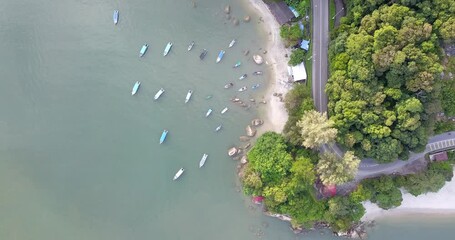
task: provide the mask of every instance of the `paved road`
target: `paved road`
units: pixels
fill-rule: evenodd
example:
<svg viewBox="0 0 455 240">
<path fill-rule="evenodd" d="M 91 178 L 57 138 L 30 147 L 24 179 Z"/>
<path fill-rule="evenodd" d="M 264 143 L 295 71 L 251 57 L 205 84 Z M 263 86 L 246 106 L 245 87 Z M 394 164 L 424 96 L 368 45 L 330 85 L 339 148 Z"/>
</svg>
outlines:
<svg viewBox="0 0 455 240">
<path fill-rule="evenodd" d="M 313 22 L 313 34 L 312 39 L 313 49 L 312 84 L 313 96 L 316 109 L 320 112 L 327 112 L 327 96 L 325 92 L 325 87 L 328 77 L 328 60 L 329 26 L 329 0 L 312 0 Z M 384 174 L 391 174 L 395 172 L 399 172 L 404 166 L 420 159 L 427 153 L 444 149 L 455 148 L 455 131 L 431 137 L 424 152 L 420 153 L 411 153 L 410 158 L 406 161 L 397 160 L 391 163 L 385 164 L 378 164 L 372 159 L 362 159 L 358 172 L 356 176 L 356 180 L 372 177 Z M 323 145 L 320 151 L 328 151 L 335 152 L 340 158 L 345 153 L 336 145 Z"/>
<path fill-rule="evenodd" d="M 313 54 L 312 77 L 312 84 L 313 96 L 317 110 L 321 112 L 327 112 L 327 96 L 324 91 L 328 76 L 327 72 L 328 70 L 328 58 L 329 28 L 329 5 L 328 0 L 312 0 L 313 16 L 313 37 L 312 41 L 313 45 Z"/>
</svg>

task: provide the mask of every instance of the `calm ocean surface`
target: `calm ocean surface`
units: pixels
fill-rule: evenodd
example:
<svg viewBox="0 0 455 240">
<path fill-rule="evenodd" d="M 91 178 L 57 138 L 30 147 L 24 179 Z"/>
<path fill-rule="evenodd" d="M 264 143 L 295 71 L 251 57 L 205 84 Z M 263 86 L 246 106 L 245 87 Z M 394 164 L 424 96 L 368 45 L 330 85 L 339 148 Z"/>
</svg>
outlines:
<svg viewBox="0 0 455 240">
<path fill-rule="evenodd" d="M 226 154 L 227 148 L 236 144 L 246 125 L 256 116 L 260 106 L 253 106 L 248 110 L 230 103 L 229 99 L 236 95 L 246 100 L 251 97 L 261 99 L 269 72 L 265 66 L 256 67 L 249 56 L 243 56 L 243 50 L 248 49 L 253 53 L 264 47 L 265 33 L 257 23 L 258 18 L 244 0 L 229 1 L 199 0 L 195 9 L 190 0 L 40 0 L 0 0 L 0 239 L 36 240 L 63 239 L 111 240 L 118 239 L 227 239 L 283 239 L 334 239 L 318 232 L 296 236 L 288 228 L 288 224 L 265 216 L 240 193 L 234 163 Z M 374 231 L 372 239 L 378 239 L 401 226 L 415 233 L 425 230 L 414 226 L 430 224 L 424 222 L 414 225 L 384 224 Z M 225 4 L 232 6 L 232 16 L 240 18 L 247 14 L 252 15 L 252 22 L 235 27 L 223 14 Z M 432 236 L 449 236 L 451 225 L 439 225 L 438 231 L 432 229 Z M 235 89 L 261 83 L 261 90 L 238 93 Z M 187 169 L 179 181 L 173 182 L 172 177 L 181 166 Z M 142 81 L 138 95 L 131 97 L 131 89 L 135 81 Z M 112 25 L 113 9 L 120 9 L 120 20 L 117 26 Z M 168 40 L 175 44 L 167 57 L 161 56 Z M 210 154 L 206 164 L 201 170 L 197 165 L 203 153 Z M 164 145 L 159 145 L 159 138 L 164 128 L 170 130 Z M 138 58 L 139 51 L 144 42 L 150 46 L 144 58 Z M 220 49 L 227 50 L 222 63 L 214 64 Z M 166 91 L 156 103 L 152 97 L 162 86 Z M 191 102 L 184 104 L 185 95 L 189 89 L 195 90 Z M 210 50 L 203 62 L 198 59 L 203 47 Z M 264 71 L 266 76 L 254 77 L 251 73 L 258 70 Z M 197 42 L 192 51 L 186 52 L 189 41 Z M 234 81 L 234 89 L 224 90 L 223 85 Z M 226 47 L 233 38 L 239 40 L 232 49 Z M 205 113 L 209 107 L 215 110 L 207 120 Z M 238 69 L 231 68 L 239 59 L 243 65 Z M 246 80 L 236 80 L 243 73 L 250 74 Z M 425 239 L 422 234 L 413 234 L 411 239 Z M 223 116 L 219 113 L 226 105 L 230 110 Z M 215 133 L 214 128 L 223 123 L 222 132 Z M 213 99 L 205 100 L 212 93 Z"/>
</svg>

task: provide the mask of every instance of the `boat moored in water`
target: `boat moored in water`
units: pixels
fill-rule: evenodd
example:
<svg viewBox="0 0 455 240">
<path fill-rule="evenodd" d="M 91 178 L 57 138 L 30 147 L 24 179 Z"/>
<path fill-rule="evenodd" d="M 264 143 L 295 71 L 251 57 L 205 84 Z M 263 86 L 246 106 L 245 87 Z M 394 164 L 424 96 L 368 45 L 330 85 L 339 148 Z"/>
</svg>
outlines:
<svg viewBox="0 0 455 240">
<path fill-rule="evenodd" d="M 162 134 L 160 138 L 160 144 L 162 144 L 165 140 L 167 136 L 168 132 L 169 131 L 165 129 Z"/>
<path fill-rule="evenodd" d="M 119 11 L 118 10 L 114 10 L 113 17 L 113 21 L 115 25 L 118 23 L 119 17 Z"/>
<path fill-rule="evenodd" d="M 224 88 L 226 89 L 230 88 L 235 84 L 231 83 L 229 83 L 225 85 Z"/>
<path fill-rule="evenodd" d="M 173 43 L 172 42 L 168 42 L 168 43 L 165 48 L 163 54 L 163 56 L 167 56 L 169 52 L 172 47 Z"/>
<path fill-rule="evenodd" d="M 247 76 L 247 74 L 243 74 L 243 75 L 239 77 L 239 80 L 242 80 L 246 78 Z"/>
<path fill-rule="evenodd" d="M 131 95 L 135 95 L 137 92 L 140 86 L 141 82 L 137 81 L 136 82 L 133 87 L 131 94 Z"/>
<path fill-rule="evenodd" d="M 241 88 L 237 91 L 242 92 L 247 90 L 247 87 L 245 86 Z"/>
<path fill-rule="evenodd" d="M 203 60 L 207 54 L 208 51 L 205 49 L 203 49 L 203 50 L 199 57 L 200 57 L 201 60 Z"/>
<path fill-rule="evenodd" d="M 205 116 L 207 117 L 212 113 L 212 109 L 208 109 L 208 110 Z"/>
<path fill-rule="evenodd" d="M 253 90 L 259 88 L 260 84 L 256 84 L 251 87 Z"/>
<path fill-rule="evenodd" d="M 190 51 L 191 51 L 195 43 L 193 40 L 189 45 L 187 50 Z"/>
<path fill-rule="evenodd" d="M 236 40 L 234 39 L 230 42 L 229 47 L 229 48 L 233 47 L 236 42 Z"/>
<path fill-rule="evenodd" d="M 228 108 L 226 106 L 221 112 L 221 114 L 223 114 L 228 111 Z"/>
<path fill-rule="evenodd" d="M 241 62 L 239 61 L 232 67 L 235 68 L 239 68 L 237 67 L 241 66 Z"/>
<path fill-rule="evenodd" d="M 164 88 L 162 88 L 155 94 L 154 99 L 156 100 L 165 92 Z"/>
<path fill-rule="evenodd" d="M 215 132 L 217 132 L 221 130 L 222 126 L 223 125 L 219 125 L 219 126 L 215 128 Z"/>
<path fill-rule="evenodd" d="M 252 73 L 254 74 L 252 75 L 257 75 L 255 76 L 260 75 L 264 74 L 263 73 L 262 71 L 256 71 Z"/>
<path fill-rule="evenodd" d="M 186 169 L 182 168 L 181 169 L 180 168 L 174 176 L 173 179 L 174 181 L 178 179 L 183 173 L 185 170 Z"/>
<path fill-rule="evenodd" d="M 191 90 L 189 90 L 187 94 L 185 99 L 185 103 L 189 103 L 188 102 L 190 99 L 192 95 L 193 91 Z"/>
<path fill-rule="evenodd" d="M 222 49 L 219 53 L 219 54 L 216 60 L 216 63 L 219 63 L 222 59 L 225 53 L 224 49 L 223 51 Z"/>
<path fill-rule="evenodd" d="M 139 57 L 143 57 L 146 52 L 148 48 L 148 44 L 144 44 L 141 49 L 140 52 Z"/>
<path fill-rule="evenodd" d="M 200 167 L 204 166 L 205 163 L 207 159 L 208 156 L 209 155 L 204 153 L 201 159 L 199 164 L 199 168 L 202 168 Z"/>
</svg>

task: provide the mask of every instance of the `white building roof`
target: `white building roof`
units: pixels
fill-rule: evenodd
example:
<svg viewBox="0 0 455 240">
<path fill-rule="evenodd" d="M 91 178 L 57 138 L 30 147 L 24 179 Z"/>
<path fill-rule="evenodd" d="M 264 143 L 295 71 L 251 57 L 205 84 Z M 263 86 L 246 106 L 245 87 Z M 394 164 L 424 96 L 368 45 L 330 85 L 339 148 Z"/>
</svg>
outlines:
<svg viewBox="0 0 455 240">
<path fill-rule="evenodd" d="M 294 81 L 300 81 L 305 80 L 307 79 L 307 75 L 305 67 L 303 62 L 299 64 L 299 65 L 291 67 L 289 72 L 292 77 L 293 77 Z"/>
</svg>

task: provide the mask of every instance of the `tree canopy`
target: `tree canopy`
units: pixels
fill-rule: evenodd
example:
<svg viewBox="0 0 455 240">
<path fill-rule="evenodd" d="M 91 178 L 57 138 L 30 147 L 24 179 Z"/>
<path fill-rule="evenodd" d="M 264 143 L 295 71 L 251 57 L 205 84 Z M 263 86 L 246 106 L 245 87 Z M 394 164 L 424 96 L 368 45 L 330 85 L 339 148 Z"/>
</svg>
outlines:
<svg viewBox="0 0 455 240">
<path fill-rule="evenodd" d="M 454 37 L 451 33 L 454 25 L 446 26 L 445 22 L 450 22 L 455 13 L 454 1 L 443 0 L 433 1 L 419 1 L 399 0 L 388 6 L 384 0 L 363 1 L 353 0 L 348 2 L 349 12 L 335 34 L 329 50 L 331 76 L 326 87 L 329 100 L 329 115 L 338 130 L 337 142 L 353 150 L 360 157 L 371 157 L 381 162 L 389 162 L 399 158 L 405 158 L 409 151 L 421 151 L 426 144 L 428 133 L 432 133 L 434 118 L 437 108 L 440 91 L 437 85 L 442 68 L 439 55 L 439 40 L 449 41 Z M 436 16 L 428 8 L 441 9 L 441 14 Z"/>
<path fill-rule="evenodd" d="M 314 110 L 304 112 L 301 120 L 297 124 L 298 127 L 300 127 L 303 141 L 303 146 L 310 148 L 316 148 L 324 144 L 332 142 L 336 137 L 337 133 L 337 129 L 333 128 L 333 122 L 327 119 L 326 113 L 320 113 Z"/>
<path fill-rule="evenodd" d="M 319 175 L 322 182 L 326 185 L 332 185 L 346 183 L 354 178 L 357 172 L 360 161 L 353 153 L 352 151 L 347 151 L 343 157 L 344 158 L 339 158 L 333 153 L 325 153 L 321 155 L 319 161 L 317 165 L 317 172 Z"/>
</svg>

